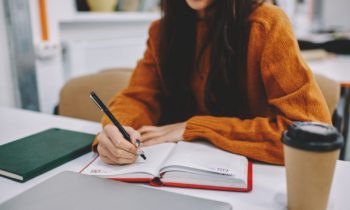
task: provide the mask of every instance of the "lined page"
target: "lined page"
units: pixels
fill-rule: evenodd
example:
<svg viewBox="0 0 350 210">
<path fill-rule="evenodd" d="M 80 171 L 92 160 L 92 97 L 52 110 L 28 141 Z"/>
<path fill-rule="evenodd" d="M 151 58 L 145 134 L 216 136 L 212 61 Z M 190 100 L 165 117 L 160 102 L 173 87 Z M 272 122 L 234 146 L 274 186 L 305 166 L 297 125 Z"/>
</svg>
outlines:
<svg viewBox="0 0 350 210">
<path fill-rule="evenodd" d="M 176 144 L 174 143 L 164 143 L 147 147 L 141 148 L 144 152 L 147 159 L 145 161 L 140 157 L 138 157 L 135 163 L 128 165 L 109 165 L 103 162 L 99 157 L 93 162 L 85 169 L 81 172 L 82 174 L 103 176 L 114 175 L 121 175 L 137 173 L 145 173 L 150 174 L 154 176 L 158 176 L 158 173 L 160 168 L 169 154 L 170 154 Z"/>
<path fill-rule="evenodd" d="M 181 171 L 182 168 L 185 172 L 191 169 L 195 169 L 204 172 L 214 173 L 231 176 L 240 177 L 246 167 L 248 163 L 246 157 L 228 152 L 217 148 L 210 143 L 206 142 L 190 142 L 180 141 L 174 149 L 164 164 L 161 170 L 161 173 L 167 171 L 168 168 L 172 171 Z"/>
</svg>

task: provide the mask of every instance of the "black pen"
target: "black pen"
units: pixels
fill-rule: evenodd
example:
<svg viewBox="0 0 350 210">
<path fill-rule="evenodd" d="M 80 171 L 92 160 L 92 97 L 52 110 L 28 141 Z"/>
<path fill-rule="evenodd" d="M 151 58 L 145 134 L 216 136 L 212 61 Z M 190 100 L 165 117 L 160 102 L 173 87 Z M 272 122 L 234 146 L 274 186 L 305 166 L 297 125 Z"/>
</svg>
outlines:
<svg viewBox="0 0 350 210">
<path fill-rule="evenodd" d="M 95 103 L 101 111 L 105 111 L 104 112 L 109 118 L 113 123 L 119 130 L 121 132 L 125 139 L 131 142 L 130 136 L 128 134 L 116 119 L 111 113 L 108 109 L 97 96 L 94 92 L 90 92 L 90 97 Z M 140 155 L 145 161 L 146 159 L 146 158 L 143 151 L 142 150 L 138 150 L 136 155 Z M 136 146 L 138 147 L 140 146 L 140 142 L 137 138 L 136 140 Z"/>
</svg>

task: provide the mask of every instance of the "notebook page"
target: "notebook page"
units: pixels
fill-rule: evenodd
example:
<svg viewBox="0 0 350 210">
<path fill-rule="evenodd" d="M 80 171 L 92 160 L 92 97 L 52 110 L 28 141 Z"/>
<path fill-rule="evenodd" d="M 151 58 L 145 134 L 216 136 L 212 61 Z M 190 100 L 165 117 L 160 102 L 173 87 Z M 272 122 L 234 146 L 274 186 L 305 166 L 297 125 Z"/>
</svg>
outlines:
<svg viewBox="0 0 350 210">
<path fill-rule="evenodd" d="M 167 171 L 169 168 L 171 171 L 184 169 L 187 171 L 185 168 L 190 169 L 194 169 L 202 171 L 237 177 L 237 176 L 241 177 L 242 173 L 246 167 L 248 161 L 244 156 L 233 154 L 229 152 L 219 149 L 210 143 L 206 142 L 189 142 L 179 141 L 173 151 L 168 158 L 161 169 L 161 173 Z M 192 170 L 193 172 L 196 170 Z"/>
<path fill-rule="evenodd" d="M 216 175 L 216 176 L 205 174 L 190 173 L 181 171 L 176 171 L 172 172 L 166 172 L 161 179 L 162 182 L 167 183 L 165 182 L 178 183 L 184 184 L 199 185 L 212 186 L 219 187 L 240 188 L 247 188 L 247 177 L 244 179 L 233 178 L 230 176 Z"/>
<path fill-rule="evenodd" d="M 103 176 L 114 175 L 121 175 L 137 173 L 145 173 L 150 174 L 154 176 L 158 176 L 159 169 L 164 161 L 174 148 L 176 144 L 174 143 L 164 143 L 147 147 L 141 148 L 144 152 L 147 159 L 143 160 L 141 157 L 138 157 L 134 164 L 126 165 L 109 165 L 103 162 L 99 157 L 94 161 L 86 168 L 81 172 L 82 174 Z"/>
</svg>

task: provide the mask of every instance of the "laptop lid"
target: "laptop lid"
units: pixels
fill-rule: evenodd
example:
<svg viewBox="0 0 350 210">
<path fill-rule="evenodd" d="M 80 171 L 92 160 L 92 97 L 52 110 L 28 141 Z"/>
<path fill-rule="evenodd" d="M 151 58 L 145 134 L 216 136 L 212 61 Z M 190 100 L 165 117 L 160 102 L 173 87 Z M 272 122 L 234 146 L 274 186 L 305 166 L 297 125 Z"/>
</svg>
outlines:
<svg viewBox="0 0 350 210">
<path fill-rule="evenodd" d="M 61 172 L 55 176 L 41 183 L 0 205 L 0 209 L 9 210 L 25 209 L 28 210 L 59 210 L 70 209 L 83 210 L 112 209 L 135 210 L 145 209 L 162 210 L 166 209 L 175 210 L 175 209 L 188 210 L 198 209 L 205 210 L 228 210 L 232 209 L 231 205 L 227 203 L 199 198 L 145 187 L 133 184 L 125 183 L 101 178 L 72 172 Z"/>
</svg>

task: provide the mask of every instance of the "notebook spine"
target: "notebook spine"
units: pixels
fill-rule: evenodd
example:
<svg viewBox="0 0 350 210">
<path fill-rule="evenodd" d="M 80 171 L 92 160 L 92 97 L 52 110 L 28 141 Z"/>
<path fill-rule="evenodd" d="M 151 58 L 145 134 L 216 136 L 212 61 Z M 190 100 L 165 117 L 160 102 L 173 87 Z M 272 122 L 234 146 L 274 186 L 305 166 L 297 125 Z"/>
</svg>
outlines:
<svg viewBox="0 0 350 210">
<path fill-rule="evenodd" d="M 161 173 L 159 177 L 154 177 L 150 182 L 151 185 L 157 187 L 161 187 L 165 184 L 161 181 L 161 179 L 165 173 Z"/>
<path fill-rule="evenodd" d="M 164 185 L 162 181 L 161 181 L 159 177 L 154 177 L 156 178 L 153 178 L 150 182 L 151 185 L 155 187 L 162 187 Z"/>
</svg>

